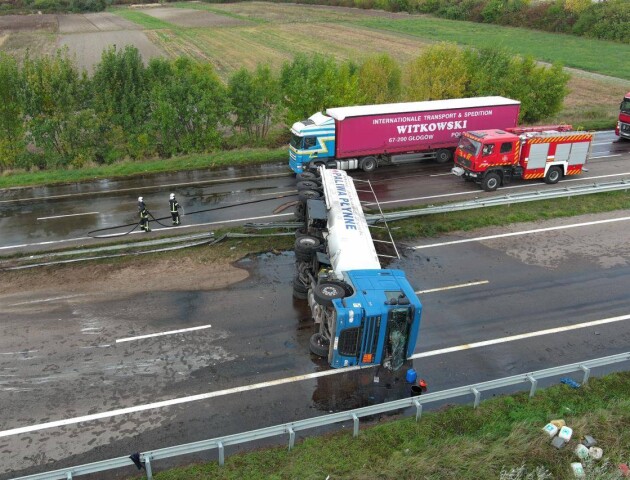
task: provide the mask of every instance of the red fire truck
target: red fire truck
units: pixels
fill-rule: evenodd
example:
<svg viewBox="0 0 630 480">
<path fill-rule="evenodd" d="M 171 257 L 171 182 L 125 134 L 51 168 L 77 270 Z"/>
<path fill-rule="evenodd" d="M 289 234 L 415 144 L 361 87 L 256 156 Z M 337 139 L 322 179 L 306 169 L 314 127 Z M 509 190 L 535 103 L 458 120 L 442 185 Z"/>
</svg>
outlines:
<svg viewBox="0 0 630 480">
<path fill-rule="evenodd" d="M 625 96 L 620 105 L 620 111 L 617 124 L 615 131 L 616 135 L 623 139 L 630 140 L 630 91 Z"/>
<path fill-rule="evenodd" d="M 474 131 L 463 133 L 455 153 L 455 164 L 451 173 L 477 183 L 486 191 L 494 191 L 501 185 L 506 185 L 513 179 L 520 178 L 528 180 L 542 178 L 547 184 L 555 184 L 564 176 L 580 174 L 587 160 L 592 140 L 592 134 L 578 131 L 571 131 L 571 126 L 560 125 L 539 127 L 517 127 L 503 130 L 495 129 Z"/>
</svg>

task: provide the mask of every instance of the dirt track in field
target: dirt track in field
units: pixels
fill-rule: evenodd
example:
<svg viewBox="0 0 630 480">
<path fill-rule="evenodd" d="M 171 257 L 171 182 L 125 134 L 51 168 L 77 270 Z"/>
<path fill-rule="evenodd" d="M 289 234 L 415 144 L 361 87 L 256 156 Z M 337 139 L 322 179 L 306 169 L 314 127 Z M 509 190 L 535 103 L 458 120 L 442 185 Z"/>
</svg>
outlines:
<svg viewBox="0 0 630 480">
<path fill-rule="evenodd" d="M 173 8 L 166 7 L 164 8 L 143 8 L 137 9 L 140 11 L 155 18 L 159 19 L 180 27 L 190 28 L 229 26 L 238 26 L 247 24 L 247 22 L 230 17 L 210 12 L 191 9 Z"/>
</svg>

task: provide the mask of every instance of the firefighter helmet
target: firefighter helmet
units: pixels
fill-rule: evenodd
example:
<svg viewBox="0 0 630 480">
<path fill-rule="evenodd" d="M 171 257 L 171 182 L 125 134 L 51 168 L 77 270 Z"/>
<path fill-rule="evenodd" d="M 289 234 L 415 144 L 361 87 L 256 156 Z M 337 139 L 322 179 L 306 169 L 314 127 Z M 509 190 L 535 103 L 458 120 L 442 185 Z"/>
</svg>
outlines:
<svg viewBox="0 0 630 480">
<path fill-rule="evenodd" d="M 138 198 L 138 202 L 142 202 L 143 201 L 143 197 L 141 196 L 139 197 Z"/>
<path fill-rule="evenodd" d="M 172 194 L 171 192 L 170 197 L 171 200 L 175 198 L 175 194 L 173 192 Z"/>
</svg>

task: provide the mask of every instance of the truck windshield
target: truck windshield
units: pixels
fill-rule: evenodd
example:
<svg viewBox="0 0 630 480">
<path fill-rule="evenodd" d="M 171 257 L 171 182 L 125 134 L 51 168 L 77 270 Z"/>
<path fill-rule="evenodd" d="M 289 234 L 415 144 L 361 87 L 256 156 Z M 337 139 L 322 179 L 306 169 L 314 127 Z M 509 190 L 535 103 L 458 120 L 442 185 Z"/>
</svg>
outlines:
<svg viewBox="0 0 630 480">
<path fill-rule="evenodd" d="M 620 106 L 620 110 L 621 112 L 630 114 L 630 98 L 625 98 L 622 102 Z"/>
<path fill-rule="evenodd" d="M 293 134 L 291 136 L 290 142 L 290 146 L 296 149 L 302 149 L 302 144 L 303 138 L 304 137 Z"/>
<path fill-rule="evenodd" d="M 459 144 L 459 148 L 467 152 L 472 154 L 473 156 L 477 156 L 480 150 L 481 143 L 475 140 L 469 138 L 465 136 L 461 136 Z"/>
</svg>

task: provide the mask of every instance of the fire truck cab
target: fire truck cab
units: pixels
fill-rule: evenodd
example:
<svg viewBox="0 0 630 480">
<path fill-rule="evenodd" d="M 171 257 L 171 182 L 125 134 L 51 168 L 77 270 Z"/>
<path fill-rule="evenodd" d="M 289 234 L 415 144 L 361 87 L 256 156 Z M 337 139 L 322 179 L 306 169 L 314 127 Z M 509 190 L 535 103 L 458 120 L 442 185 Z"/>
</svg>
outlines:
<svg viewBox="0 0 630 480">
<path fill-rule="evenodd" d="M 542 178 L 547 184 L 555 184 L 564 176 L 579 174 L 587 160 L 593 135 L 585 132 L 567 131 L 571 126 L 558 126 L 554 127 L 519 127 L 503 130 L 496 129 L 466 132 L 462 135 L 455 154 L 455 166 L 451 172 L 469 181 L 475 181 L 486 191 L 494 191 L 501 185 L 506 185 L 513 179 L 521 178 L 526 180 Z"/>
</svg>

